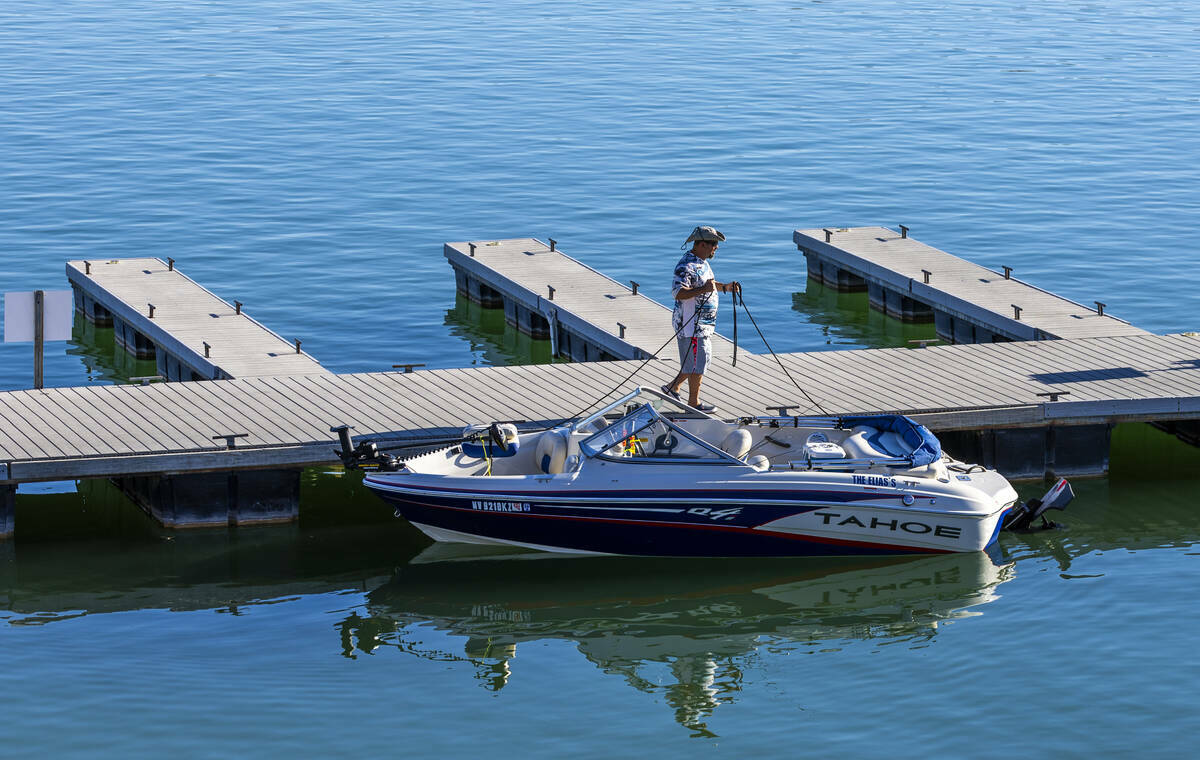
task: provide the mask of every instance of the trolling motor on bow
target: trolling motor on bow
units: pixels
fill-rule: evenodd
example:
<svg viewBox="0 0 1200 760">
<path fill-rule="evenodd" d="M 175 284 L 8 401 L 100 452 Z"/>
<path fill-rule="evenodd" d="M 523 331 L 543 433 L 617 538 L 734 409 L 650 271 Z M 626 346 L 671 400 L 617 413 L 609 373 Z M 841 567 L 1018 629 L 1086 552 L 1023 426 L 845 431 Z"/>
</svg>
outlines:
<svg viewBox="0 0 1200 760">
<path fill-rule="evenodd" d="M 512 423 L 471 424 L 463 430 L 460 442 L 462 452 L 469 456 L 487 459 L 489 463 L 492 459 L 510 457 L 516 454 L 519 448 L 518 428 Z M 385 472 L 393 472 L 403 469 L 406 465 L 397 457 L 380 451 L 378 445 L 372 441 L 364 441 L 355 446 L 350 435 L 351 425 L 332 426 L 329 431 L 338 433 L 340 448 L 334 451 L 347 469 L 373 469 Z"/>
<path fill-rule="evenodd" d="M 1059 527 L 1057 523 L 1047 520 L 1043 513 L 1051 509 L 1063 510 L 1074 498 L 1074 492 L 1067 480 L 1061 479 L 1040 499 L 1035 498 L 1017 505 L 1006 518 L 1003 526 L 1004 530 L 1024 531 L 1045 529 Z M 1032 522 L 1040 516 L 1041 524 L 1033 527 Z"/>
<path fill-rule="evenodd" d="M 341 448 L 334 450 L 347 469 L 364 469 L 369 468 L 384 471 L 395 471 L 404 466 L 396 457 L 379 451 L 375 442 L 366 441 L 354 446 L 349 432 L 352 426 L 341 425 L 330 428 L 331 432 L 337 432 Z"/>
</svg>

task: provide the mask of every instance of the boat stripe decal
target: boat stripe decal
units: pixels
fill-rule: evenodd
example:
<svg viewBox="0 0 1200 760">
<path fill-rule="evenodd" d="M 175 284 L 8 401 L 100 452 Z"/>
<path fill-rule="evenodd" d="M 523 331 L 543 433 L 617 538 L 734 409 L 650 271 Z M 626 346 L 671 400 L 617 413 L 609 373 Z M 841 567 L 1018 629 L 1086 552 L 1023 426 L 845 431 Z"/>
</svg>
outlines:
<svg viewBox="0 0 1200 760">
<path fill-rule="evenodd" d="M 950 550 L 875 542 L 868 542 L 839 539 L 814 535 L 776 531 L 755 527 L 674 522 L 560 515 L 543 515 L 531 513 L 503 513 L 506 518 L 532 518 L 544 520 L 552 520 L 679 528 L 695 530 L 742 533 L 751 533 L 786 539 L 842 546 L 937 554 L 953 552 Z M 432 507 L 428 503 L 391 496 L 394 501 L 412 504 L 420 507 L 480 514 L 475 510 L 463 507 L 441 506 Z"/>
</svg>

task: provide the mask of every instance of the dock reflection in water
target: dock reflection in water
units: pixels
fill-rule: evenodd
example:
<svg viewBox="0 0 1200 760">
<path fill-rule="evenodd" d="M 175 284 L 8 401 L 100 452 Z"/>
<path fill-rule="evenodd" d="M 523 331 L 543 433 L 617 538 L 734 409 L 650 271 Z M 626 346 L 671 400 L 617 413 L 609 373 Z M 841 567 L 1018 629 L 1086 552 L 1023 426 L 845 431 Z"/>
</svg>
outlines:
<svg viewBox="0 0 1200 760">
<path fill-rule="evenodd" d="M 392 581 L 368 593 L 366 618 L 354 612 L 340 625 L 345 655 L 391 645 L 416 656 L 472 662 L 483 687 L 498 691 L 513 677 L 509 664 L 521 643 L 555 638 L 575 642 L 580 652 L 602 672 L 619 675 L 636 690 L 663 695 L 681 725 L 708 736 L 704 721 L 720 704 L 733 701 L 743 682 L 741 662 L 761 646 L 801 646 L 816 650 L 836 649 L 839 641 L 865 639 L 921 645 L 936 636 L 939 624 L 979 614 L 973 608 L 994 600 L 996 587 L 1014 576 L 1013 564 L 998 563 L 985 553 L 863 560 L 674 560 L 606 557 L 561 558 L 538 554 L 483 558 L 477 550 L 463 558 L 437 544 L 398 570 Z M 465 639 L 461 655 L 426 647 L 420 629 L 428 626 Z"/>
</svg>

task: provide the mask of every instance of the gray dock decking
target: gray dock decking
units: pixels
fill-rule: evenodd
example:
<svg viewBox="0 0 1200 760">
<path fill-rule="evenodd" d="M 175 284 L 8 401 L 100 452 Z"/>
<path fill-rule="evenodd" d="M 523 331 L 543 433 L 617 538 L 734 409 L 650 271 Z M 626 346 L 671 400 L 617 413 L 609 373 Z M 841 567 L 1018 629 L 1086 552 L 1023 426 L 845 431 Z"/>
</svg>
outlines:
<svg viewBox="0 0 1200 760">
<path fill-rule="evenodd" d="M 640 291 L 634 294 L 630 285 L 616 281 L 534 238 L 446 243 L 443 253 L 455 271 L 459 291 L 485 306 L 504 307 L 508 322 L 525 333 L 552 340 L 553 352 L 578 360 L 647 358 L 658 352 L 661 357 L 675 356 L 670 307 L 660 304 Z M 719 334 L 712 340 L 714 357 L 732 354 L 733 342 Z"/>
<path fill-rule="evenodd" d="M 115 339 L 140 358 L 157 358 L 160 375 L 170 380 L 215 379 L 329 373 L 312 356 L 298 351 L 294 342 L 288 341 L 184 275 L 171 265 L 156 258 L 129 259 L 67 262 L 66 274 L 75 292 L 76 308 L 93 321 L 112 319 Z M 156 307 L 151 318 L 149 305 Z"/>
<path fill-rule="evenodd" d="M 868 290 L 873 307 L 908 321 L 936 321 L 939 335 L 958 343 L 990 342 L 996 339 L 1035 340 L 1145 335 L 1149 333 L 1107 313 L 1099 314 L 1099 307 L 1088 307 L 935 248 L 884 227 L 794 230 L 793 240 L 806 257 L 810 276 L 840 290 Z"/>
<path fill-rule="evenodd" d="M 174 383 L 145 386 L 99 386 L 0 393 L 0 468 L 10 483 L 130 474 L 316 465 L 336 461 L 331 425 L 353 424 L 355 435 L 380 436 L 417 444 L 454 435 L 467 423 L 495 420 L 551 421 L 571 415 L 630 374 L 640 362 L 626 361 L 381 373 L 246 378 L 216 383 Z M 1200 338 L 1189 334 L 893 349 L 837 351 L 780 355 L 790 372 L 829 413 L 898 412 L 915 415 L 939 431 L 995 426 L 1067 425 L 1200 418 Z M 718 360 L 707 375 L 704 396 L 719 405 L 721 416 L 757 416 L 780 404 L 796 405 L 792 412 L 816 413 L 768 356 L 748 355 L 734 367 Z M 622 388 L 641 383 L 655 388 L 675 372 L 675 361 L 653 359 Z M 221 435 L 249 433 L 230 450 Z M 1070 394 L 1048 401 L 1049 392 Z"/>
</svg>

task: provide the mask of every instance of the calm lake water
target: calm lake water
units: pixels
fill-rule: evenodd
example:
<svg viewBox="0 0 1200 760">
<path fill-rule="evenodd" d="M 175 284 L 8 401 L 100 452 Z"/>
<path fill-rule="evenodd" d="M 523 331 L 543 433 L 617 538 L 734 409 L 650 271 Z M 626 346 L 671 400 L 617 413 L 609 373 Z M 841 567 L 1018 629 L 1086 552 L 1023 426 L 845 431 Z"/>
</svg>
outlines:
<svg viewBox="0 0 1200 760">
<path fill-rule="evenodd" d="M 747 303 L 778 351 L 900 345 L 933 329 L 902 326 L 866 309 L 865 295 L 839 295 L 807 282 L 792 228 L 906 223 L 919 240 L 1017 276 L 1160 333 L 1200 329 L 1200 270 L 1193 227 L 1200 214 L 1199 19 L 1191 3 L 1110 1 L 1021 4 L 998 2 L 438 2 L 22 0 L 0 9 L 0 292 L 64 288 L 67 259 L 170 255 L 191 276 L 340 372 L 379 370 L 404 361 L 443 367 L 549 361 L 549 347 L 506 329 L 502 318 L 459 301 L 440 247 L 447 240 L 536 236 L 666 302 L 671 268 L 692 225 L 715 224 L 730 237 L 713 264 L 719 276 L 744 282 Z M 1003 538 L 993 555 L 825 563 L 465 557 L 437 549 L 340 473 L 306 472 L 299 524 L 273 529 L 177 533 L 161 530 L 105 482 L 22 488 L 15 540 L 0 544 L 0 688 L 7 697 L 0 756 L 218 756 L 341 755 L 611 757 L 640 752 L 663 756 L 1179 756 L 1200 729 L 1195 706 L 1200 452 L 1143 425 L 1117 428 L 1109 477 L 1079 481 L 1064 531 Z M 46 384 L 67 386 L 147 374 L 112 345 L 111 332 L 81 329 L 74 341 L 47 346 Z M 0 343 L 0 390 L 31 386 L 31 346 Z"/>
</svg>

